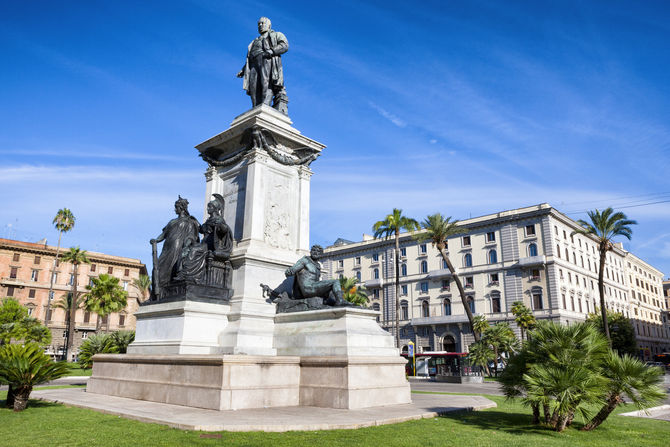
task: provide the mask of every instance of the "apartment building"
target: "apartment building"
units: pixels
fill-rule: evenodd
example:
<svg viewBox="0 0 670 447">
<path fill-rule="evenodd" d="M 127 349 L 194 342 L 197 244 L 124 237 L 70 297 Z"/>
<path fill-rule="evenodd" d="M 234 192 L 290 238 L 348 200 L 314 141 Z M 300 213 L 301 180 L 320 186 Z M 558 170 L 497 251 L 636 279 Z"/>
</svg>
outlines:
<svg viewBox="0 0 670 447">
<path fill-rule="evenodd" d="M 64 348 L 66 327 L 66 310 L 52 307 L 57 302 L 71 290 L 74 279 L 72 264 L 60 262 L 54 271 L 54 281 L 51 303 L 50 315 L 47 316 L 47 303 L 49 298 L 50 272 L 54 266 L 56 247 L 47 245 L 46 241 L 33 243 L 0 238 L 0 298 L 9 297 L 15 298 L 28 309 L 30 315 L 47 324 L 52 333 L 52 342 L 46 352 L 54 356 L 61 355 Z M 92 279 L 103 273 L 112 275 L 120 279 L 120 283 L 129 294 L 127 307 L 123 311 L 103 317 L 100 322 L 102 331 L 135 330 L 135 319 L 133 315 L 142 298 L 139 290 L 132 286 L 132 281 L 141 275 L 147 273 L 146 268 L 139 260 L 93 252 L 86 252 L 90 263 L 79 265 L 77 285 L 79 291 L 85 291 L 85 287 L 91 283 Z M 83 340 L 97 331 L 98 315 L 79 309 L 76 314 L 75 323 L 74 352 L 76 353 Z M 61 248 L 61 255 L 68 249 Z"/>
<path fill-rule="evenodd" d="M 459 221 L 467 231 L 448 240 L 447 252 L 465 287 L 468 305 L 474 314 L 484 315 L 490 322 L 507 321 L 517 330 L 511 310 L 513 302 L 521 301 L 532 310 L 536 318 L 556 321 L 565 324 L 582 321 L 599 306 L 598 279 L 599 251 L 594 238 L 571 233 L 579 227 L 577 223 L 548 204 L 541 204 Z M 417 240 L 419 233 L 402 234 L 400 240 L 400 334 L 402 350 L 411 341 L 421 350 L 465 351 L 474 340 L 460 296 L 449 271 L 439 253 L 429 242 Z M 357 277 L 370 291 L 371 307 L 381 312 L 380 325 L 391 332 L 395 329 L 395 294 L 394 241 L 365 236 L 362 242 L 353 242 L 340 239 L 332 246 L 326 248 L 323 263 L 323 273 L 331 278 L 342 276 Z M 640 322 L 640 334 L 648 334 L 648 327 L 661 310 L 659 296 L 651 297 L 651 289 L 642 294 L 650 301 L 640 303 L 637 297 L 638 288 L 630 285 L 630 277 L 642 276 L 657 287 L 663 274 L 617 245 L 607 255 L 605 269 L 605 285 L 606 307 L 630 317 L 646 315 Z M 670 342 L 670 337 L 652 329 L 654 336 L 640 335 L 640 354 L 647 357 Z M 627 275 L 628 263 L 644 273 Z"/>
</svg>

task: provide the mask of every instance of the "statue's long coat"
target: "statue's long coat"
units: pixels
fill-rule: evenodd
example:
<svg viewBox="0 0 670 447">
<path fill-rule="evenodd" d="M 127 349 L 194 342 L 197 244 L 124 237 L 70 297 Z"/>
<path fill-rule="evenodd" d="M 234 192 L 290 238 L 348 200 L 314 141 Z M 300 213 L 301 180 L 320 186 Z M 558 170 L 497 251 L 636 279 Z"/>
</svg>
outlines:
<svg viewBox="0 0 670 447">
<path fill-rule="evenodd" d="M 280 55 L 288 51 L 288 42 L 283 33 L 272 30 L 268 32 L 272 48 L 275 54 L 271 59 L 271 71 L 270 75 L 271 83 L 270 88 L 275 87 L 280 87 L 284 85 L 283 69 Z M 243 69 L 244 76 L 243 81 L 243 88 L 250 96 L 255 89 L 249 87 L 250 81 L 249 55 L 253 42 L 253 40 L 248 47 L 248 52 L 245 65 Z"/>
</svg>

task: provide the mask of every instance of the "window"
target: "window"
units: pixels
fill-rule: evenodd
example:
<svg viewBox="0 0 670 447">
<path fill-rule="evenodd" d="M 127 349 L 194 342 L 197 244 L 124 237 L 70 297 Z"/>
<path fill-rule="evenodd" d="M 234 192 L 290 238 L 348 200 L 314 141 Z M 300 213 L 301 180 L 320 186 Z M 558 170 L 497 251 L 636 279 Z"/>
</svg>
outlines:
<svg viewBox="0 0 670 447">
<path fill-rule="evenodd" d="M 569 253 L 567 248 L 565 248 L 565 257 L 566 261 L 569 261 Z"/>
<path fill-rule="evenodd" d="M 373 298 L 375 299 L 379 299 L 379 289 L 373 289 Z"/>
<path fill-rule="evenodd" d="M 564 294 L 562 294 L 562 300 L 563 308 L 566 309 L 567 309 L 566 299 L 566 295 Z"/>
<path fill-rule="evenodd" d="M 497 273 L 491 273 L 490 276 L 490 285 L 499 285 L 499 274 Z"/>
<path fill-rule="evenodd" d="M 420 269 L 421 273 L 428 273 L 428 265 L 427 261 L 423 260 L 420 264 Z"/>
<path fill-rule="evenodd" d="M 32 306 L 28 306 L 27 308 L 28 316 L 32 316 L 34 311 L 34 307 Z"/>
<path fill-rule="evenodd" d="M 402 300 L 400 304 L 400 319 L 403 320 L 408 320 L 408 303 L 406 300 Z"/>
<path fill-rule="evenodd" d="M 447 316 L 451 315 L 451 303 L 449 299 L 445 299 L 443 302 L 443 313 L 446 317 Z"/>
<path fill-rule="evenodd" d="M 500 313 L 501 311 L 501 301 L 500 294 L 498 293 L 492 293 L 491 298 L 492 312 L 495 313 Z"/>
<path fill-rule="evenodd" d="M 338 260 L 338 268 L 341 268 L 339 269 L 343 268 L 343 264 L 344 264 L 343 260 Z"/>
<path fill-rule="evenodd" d="M 89 311 L 85 311 L 84 314 L 83 322 L 85 323 L 89 323 L 90 321 L 90 313 Z"/>
<path fill-rule="evenodd" d="M 449 291 L 450 289 L 450 287 L 449 280 L 442 280 L 441 283 L 441 289 L 444 291 Z"/>
<path fill-rule="evenodd" d="M 427 245 L 425 244 L 420 244 L 419 249 L 420 254 L 426 254 L 427 252 Z"/>
<path fill-rule="evenodd" d="M 557 226 L 554 226 L 555 235 L 558 236 L 559 233 L 558 230 Z"/>
<path fill-rule="evenodd" d="M 17 262 L 20 260 L 20 256 L 19 253 L 14 253 L 13 256 L 13 262 Z"/>
<path fill-rule="evenodd" d="M 126 316 L 122 314 L 120 315 L 119 316 L 119 326 L 124 326 L 125 324 L 125 320 Z"/>
<path fill-rule="evenodd" d="M 444 269 L 448 269 L 447 263 L 443 258 L 442 263 L 442 268 Z"/>
<path fill-rule="evenodd" d="M 53 315 L 53 310 L 52 308 L 48 308 L 46 311 L 46 319 L 47 321 L 51 321 L 52 313 Z"/>
<path fill-rule="evenodd" d="M 28 298 L 34 299 L 36 294 L 36 290 L 34 289 L 30 289 L 29 291 Z"/>
<path fill-rule="evenodd" d="M 376 267 L 373 271 L 373 278 L 375 279 L 379 279 L 379 269 L 377 268 Z"/>
<path fill-rule="evenodd" d="M 533 292 L 532 295 L 533 305 L 533 309 L 538 310 L 539 310 L 543 309 L 543 305 L 542 294 L 539 292 Z"/>
<path fill-rule="evenodd" d="M 123 290 L 126 291 L 127 291 L 128 287 L 128 281 L 123 281 L 122 284 Z M 360 272 L 359 273 L 360 275 Z"/>
<path fill-rule="evenodd" d="M 380 304 L 378 303 L 374 303 L 373 306 L 373 310 L 378 311 L 380 311 Z"/>
<path fill-rule="evenodd" d="M 101 324 L 102 324 L 106 325 L 108 321 L 109 317 L 109 315 L 105 315 L 101 317 Z"/>
<path fill-rule="evenodd" d="M 89 286 L 94 287 L 94 281 L 95 277 L 89 277 Z"/>
<path fill-rule="evenodd" d="M 428 293 L 429 285 L 427 281 L 426 282 L 422 282 L 420 283 L 420 287 L 421 293 Z"/>
<path fill-rule="evenodd" d="M 464 258 L 463 263 L 464 267 L 471 267 L 472 265 L 472 256 L 470 253 L 466 253 L 464 256 Z"/>
<path fill-rule="evenodd" d="M 497 254 L 496 250 L 490 250 L 488 256 L 489 260 L 489 264 L 493 264 L 497 263 Z"/>
<path fill-rule="evenodd" d="M 400 249 L 400 256 L 402 257 L 406 257 L 406 248 L 404 247 Z"/>
<path fill-rule="evenodd" d="M 473 288 L 474 283 L 473 282 L 473 278 L 472 276 L 469 276 L 465 277 L 465 288 Z"/>
<path fill-rule="evenodd" d="M 82 331 L 82 339 L 87 339 L 88 337 L 88 332 L 84 331 L 83 333 Z"/>
<path fill-rule="evenodd" d="M 575 304 L 574 295 L 571 295 L 570 299 L 571 303 L 571 310 L 574 311 L 575 311 Z"/>
<path fill-rule="evenodd" d="M 470 236 L 463 236 L 462 241 L 462 246 L 465 247 L 470 246 L 471 244 L 471 240 Z"/>
<path fill-rule="evenodd" d="M 558 245 L 556 246 L 557 250 L 557 255 L 559 259 L 561 256 L 560 250 L 560 246 Z"/>
<path fill-rule="evenodd" d="M 533 236 L 536 234 L 535 231 L 535 226 L 533 225 L 527 225 L 525 228 L 526 237 L 527 236 Z"/>
<path fill-rule="evenodd" d="M 472 296 L 468 296 L 466 299 L 466 303 L 467 302 L 471 312 L 474 314 L 475 312 L 475 302 L 473 297 Z"/>
<path fill-rule="evenodd" d="M 71 274 L 70 277 L 69 283 L 67 284 L 72 285 L 74 284 L 74 274 Z"/>
<path fill-rule="evenodd" d="M 124 276 L 128 276 L 130 275 L 130 271 L 129 269 L 125 269 L 124 272 Z"/>
<path fill-rule="evenodd" d="M 90 266 L 90 270 L 91 272 L 95 272 L 96 270 L 96 264 L 91 264 Z"/>
<path fill-rule="evenodd" d="M 58 273 L 56 272 L 55 271 L 52 275 L 52 280 L 55 285 L 57 282 L 58 277 Z"/>
<path fill-rule="evenodd" d="M 107 269 L 109 275 L 113 274 L 113 267 L 109 266 L 111 267 L 108 267 L 108 271 Z"/>
<path fill-rule="evenodd" d="M 359 271 L 356 272 L 356 277 L 359 282 L 361 281 L 361 272 Z"/>
<path fill-rule="evenodd" d="M 355 258 L 355 263 L 356 265 L 360 265 L 361 263 L 361 257 L 359 256 Z"/>
<path fill-rule="evenodd" d="M 407 276 L 407 266 L 406 264 L 402 264 L 401 267 L 401 276 Z"/>
<path fill-rule="evenodd" d="M 407 295 L 408 293 L 408 286 L 406 285 L 401 285 L 401 295 Z"/>
<path fill-rule="evenodd" d="M 18 268 L 16 267 L 11 267 L 10 270 L 10 279 L 16 279 L 17 277 Z"/>
<path fill-rule="evenodd" d="M 31 275 L 31 280 L 36 282 L 37 280 L 38 282 L 39 275 L 39 271 L 37 270 L 32 270 Z"/>
<path fill-rule="evenodd" d="M 538 269 L 532 269 L 531 272 L 531 279 L 534 280 L 539 280 L 540 278 L 540 270 Z"/>
<path fill-rule="evenodd" d="M 534 243 L 530 243 L 528 247 L 528 252 L 529 256 L 533 257 L 534 256 L 538 256 L 538 254 L 537 245 Z"/>
<path fill-rule="evenodd" d="M 495 232 L 487 232 L 486 235 L 486 241 L 489 242 L 495 242 Z"/>
<path fill-rule="evenodd" d="M 14 296 L 15 287 L 13 286 L 7 286 L 7 291 L 6 293 L 8 297 L 10 297 Z"/>
<path fill-rule="evenodd" d="M 56 292 L 52 291 L 50 292 L 49 293 L 49 299 L 50 301 L 54 299 L 54 293 Z"/>
<path fill-rule="evenodd" d="M 424 300 L 423 302 L 422 300 L 422 317 L 426 318 L 430 316 L 429 306 L 428 302 Z"/>
<path fill-rule="evenodd" d="M 34 264 L 40 264 L 41 260 L 41 256 L 37 255 L 36 255 L 34 259 Z"/>
<path fill-rule="evenodd" d="M 378 253 L 374 253 L 372 256 L 373 263 L 374 262 L 378 262 L 379 260 L 379 258 Z"/>
</svg>

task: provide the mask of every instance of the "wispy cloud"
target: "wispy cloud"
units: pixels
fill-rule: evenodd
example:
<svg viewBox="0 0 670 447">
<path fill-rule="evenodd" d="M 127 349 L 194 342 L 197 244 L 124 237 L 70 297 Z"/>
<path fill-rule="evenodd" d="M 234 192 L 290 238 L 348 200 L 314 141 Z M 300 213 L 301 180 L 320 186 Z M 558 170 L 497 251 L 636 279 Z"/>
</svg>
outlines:
<svg viewBox="0 0 670 447">
<path fill-rule="evenodd" d="M 398 127 L 403 128 L 407 126 L 406 122 L 397 116 L 389 112 L 383 108 L 372 102 L 367 103 L 383 117 Z"/>
</svg>

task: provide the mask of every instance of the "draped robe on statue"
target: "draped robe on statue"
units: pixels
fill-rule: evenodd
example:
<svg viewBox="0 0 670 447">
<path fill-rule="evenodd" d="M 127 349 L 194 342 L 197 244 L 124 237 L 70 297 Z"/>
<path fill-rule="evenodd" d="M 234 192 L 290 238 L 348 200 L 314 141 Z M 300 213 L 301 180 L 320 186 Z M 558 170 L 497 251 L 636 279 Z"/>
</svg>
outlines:
<svg viewBox="0 0 670 447">
<path fill-rule="evenodd" d="M 165 288 L 173 277 L 177 272 L 178 266 L 184 245 L 189 240 L 188 244 L 199 241 L 199 224 L 196 218 L 190 216 L 181 216 L 171 220 L 163 229 L 163 233 L 165 237 L 161 253 L 158 262 L 158 283 L 161 288 Z"/>
</svg>

